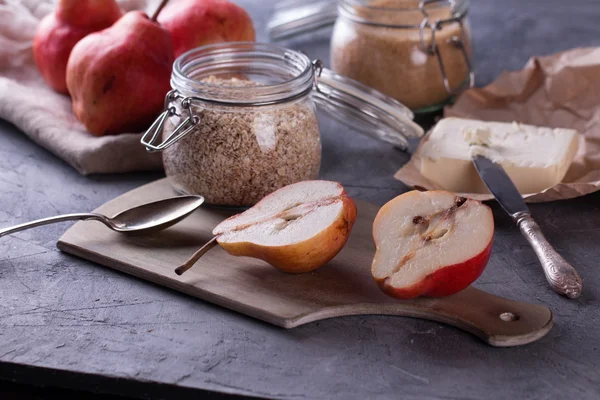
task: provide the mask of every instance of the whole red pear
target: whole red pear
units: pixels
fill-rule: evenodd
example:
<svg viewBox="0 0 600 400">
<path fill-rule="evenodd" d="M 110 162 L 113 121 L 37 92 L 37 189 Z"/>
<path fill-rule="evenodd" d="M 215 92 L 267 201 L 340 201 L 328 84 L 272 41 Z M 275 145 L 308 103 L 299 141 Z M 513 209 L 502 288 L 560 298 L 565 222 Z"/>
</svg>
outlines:
<svg viewBox="0 0 600 400">
<path fill-rule="evenodd" d="M 204 45 L 214 43 L 240 41 L 255 41 L 255 32 L 251 18 L 243 8 L 226 0 L 182 0 L 168 4 L 160 14 L 158 20 L 172 35 L 176 57 L 189 50 Z"/>
<path fill-rule="evenodd" d="M 170 89 L 170 78 L 172 66 L 174 60 L 171 36 L 169 32 L 140 11 L 133 11 L 127 13 L 110 28 L 89 35 L 80 41 L 73 49 L 67 67 L 67 85 L 73 101 L 73 111 L 89 132 L 97 136 L 127 132 L 137 132 L 147 128 L 162 109 L 165 95 Z"/>
<path fill-rule="evenodd" d="M 44 17 L 38 26 L 33 43 L 34 58 L 39 70 L 47 84 L 58 92 L 68 94 L 66 83 L 66 68 L 69 56 L 76 43 L 89 34 L 109 27 L 122 16 L 122 12 L 114 0 L 59 0 L 55 11 Z"/>
</svg>

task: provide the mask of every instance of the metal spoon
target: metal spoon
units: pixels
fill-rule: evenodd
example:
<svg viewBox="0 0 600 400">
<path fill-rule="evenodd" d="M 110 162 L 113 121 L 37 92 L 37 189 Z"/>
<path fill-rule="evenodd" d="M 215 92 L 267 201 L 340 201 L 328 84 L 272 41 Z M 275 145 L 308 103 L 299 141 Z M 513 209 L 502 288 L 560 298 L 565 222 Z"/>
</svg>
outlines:
<svg viewBox="0 0 600 400">
<path fill-rule="evenodd" d="M 148 234 L 162 230 L 182 220 L 198 208 L 204 202 L 204 198 L 201 196 L 188 195 L 169 198 L 141 205 L 121 212 L 111 218 L 101 214 L 95 213 L 81 213 L 61 215 L 42 219 L 6 228 L 0 229 L 0 237 L 9 234 L 23 230 L 39 226 L 58 222 L 76 220 L 95 220 L 101 222 L 111 229 L 118 232 L 128 234 Z"/>
</svg>

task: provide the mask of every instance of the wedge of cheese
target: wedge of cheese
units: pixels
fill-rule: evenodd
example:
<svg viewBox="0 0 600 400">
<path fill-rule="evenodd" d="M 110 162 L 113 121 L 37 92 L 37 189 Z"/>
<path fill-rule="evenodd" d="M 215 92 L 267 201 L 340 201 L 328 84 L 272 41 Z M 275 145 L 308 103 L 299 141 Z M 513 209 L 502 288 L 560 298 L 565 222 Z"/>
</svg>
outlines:
<svg viewBox="0 0 600 400">
<path fill-rule="evenodd" d="M 522 194 L 537 193 L 558 183 L 563 179 L 578 149 L 579 136 L 577 131 L 569 129 L 555 129 L 514 123 L 487 122 L 456 118 L 445 118 L 440 121 L 429 134 L 419 151 L 421 160 L 420 168 L 422 175 L 446 190 L 463 193 L 488 193 L 487 189 L 479 177 L 471 161 L 473 154 L 481 154 L 489 158 L 503 167 Z"/>
</svg>

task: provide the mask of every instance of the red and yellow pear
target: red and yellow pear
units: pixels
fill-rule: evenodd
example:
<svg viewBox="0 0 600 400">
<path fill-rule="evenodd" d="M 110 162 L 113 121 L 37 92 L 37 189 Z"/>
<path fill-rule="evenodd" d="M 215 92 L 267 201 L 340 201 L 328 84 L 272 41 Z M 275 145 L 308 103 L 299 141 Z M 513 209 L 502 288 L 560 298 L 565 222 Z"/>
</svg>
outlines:
<svg viewBox="0 0 600 400">
<path fill-rule="evenodd" d="M 42 76 L 48 85 L 58 92 L 68 94 L 66 82 L 66 72 L 68 59 L 73 48 L 80 40 L 89 34 L 109 27 L 121 17 L 122 13 L 115 0 L 59 0 L 55 10 L 42 19 L 35 34 L 33 44 L 33 53 L 36 64 Z"/>
<path fill-rule="evenodd" d="M 90 34 L 79 42 L 73 49 L 67 67 L 67 86 L 73 101 L 73 111 L 90 133 L 97 136 L 127 132 L 138 132 L 148 127 L 162 109 L 165 95 L 170 89 L 170 77 L 174 59 L 171 35 L 166 29 L 140 11 L 133 11 L 127 13 L 112 26 L 102 31 Z"/>
<path fill-rule="evenodd" d="M 187 51 L 200 46 L 214 43 L 242 41 L 255 41 L 255 32 L 251 18 L 243 8 L 227 0 L 184 0 L 168 4 L 159 16 L 158 21 L 170 31 L 172 35 L 176 57 Z"/>
<path fill-rule="evenodd" d="M 233 216 L 216 226 L 212 232 L 215 237 L 174 272 L 180 275 L 192 266 L 198 258 L 217 243 L 230 255 L 257 258 L 284 272 L 293 273 L 302 273 L 314 270 L 324 265 L 338 254 L 346 243 L 356 219 L 357 211 L 353 201 L 338 182 L 317 180 L 300 182 L 286 186 L 268 195 L 251 208 L 242 213 Z"/>
</svg>

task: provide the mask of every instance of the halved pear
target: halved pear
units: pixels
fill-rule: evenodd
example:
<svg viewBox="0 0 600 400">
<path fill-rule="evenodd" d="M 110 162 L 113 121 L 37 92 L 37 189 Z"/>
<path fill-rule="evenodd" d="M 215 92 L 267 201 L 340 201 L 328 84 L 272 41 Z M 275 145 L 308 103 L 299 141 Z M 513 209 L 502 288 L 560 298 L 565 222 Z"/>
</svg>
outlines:
<svg viewBox="0 0 600 400">
<path fill-rule="evenodd" d="M 336 182 L 316 180 L 299 182 L 280 189 L 267 196 L 251 208 L 224 221 L 212 231 L 222 248 L 232 255 L 258 258 L 285 272 L 298 273 L 311 271 L 327 263 L 342 249 L 348 238 L 356 218 L 356 206 L 341 184 Z"/>
<path fill-rule="evenodd" d="M 481 275 L 490 257 L 493 242 L 494 226 L 493 215 L 489 207 L 478 201 L 460 197 L 446 191 L 411 191 L 395 198 L 383 206 L 378 213 L 373 224 L 373 235 L 377 250 L 372 265 L 372 275 L 383 291 L 392 296 L 403 299 L 425 296 L 438 297 L 450 295 L 465 289 Z"/>
</svg>

